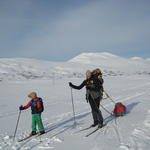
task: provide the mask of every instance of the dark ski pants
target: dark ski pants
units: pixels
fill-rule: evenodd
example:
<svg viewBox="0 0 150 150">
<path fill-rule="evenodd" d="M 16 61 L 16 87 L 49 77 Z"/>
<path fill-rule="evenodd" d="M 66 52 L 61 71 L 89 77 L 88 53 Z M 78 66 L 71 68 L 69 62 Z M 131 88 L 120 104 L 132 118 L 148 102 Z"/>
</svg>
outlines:
<svg viewBox="0 0 150 150">
<path fill-rule="evenodd" d="M 89 102 L 91 107 L 93 119 L 94 120 L 94 124 L 101 123 L 99 124 L 103 124 L 103 119 L 100 109 L 99 110 L 100 102 L 101 98 L 93 99 L 90 97 Z"/>
</svg>

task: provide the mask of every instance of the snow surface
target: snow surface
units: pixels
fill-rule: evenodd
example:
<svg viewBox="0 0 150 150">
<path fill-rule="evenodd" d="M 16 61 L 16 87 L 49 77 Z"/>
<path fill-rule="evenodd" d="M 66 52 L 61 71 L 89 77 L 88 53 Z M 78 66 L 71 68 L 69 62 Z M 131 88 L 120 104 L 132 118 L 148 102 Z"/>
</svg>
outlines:
<svg viewBox="0 0 150 150">
<path fill-rule="evenodd" d="M 150 95 L 149 91 L 150 87 L 149 63 L 150 63 L 148 59 L 127 59 L 107 53 L 84 53 L 69 61 L 64 63 L 58 62 L 48 62 L 32 59 L 0 59 L 0 78 L 1 76 L 0 88 L 0 149 L 5 150 L 45 150 L 49 149 L 60 150 L 130 150 L 150 150 L 150 104 L 149 99 Z M 85 89 L 79 90 L 73 90 L 76 118 L 76 126 L 74 126 L 72 109 L 70 88 L 68 86 L 68 82 L 70 81 L 78 85 L 84 80 L 84 72 L 88 69 L 92 69 L 100 67 L 104 73 L 104 86 L 109 95 L 117 102 L 121 102 L 127 106 L 128 113 L 126 116 L 115 119 L 109 116 L 107 112 L 101 108 L 102 113 L 107 124 L 106 126 L 94 134 L 87 138 L 84 136 L 95 129 L 91 129 L 80 132 L 78 131 L 92 125 L 92 119 L 90 107 L 86 102 L 85 97 Z M 26 104 L 29 100 L 26 95 L 35 90 L 41 98 L 42 97 L 44 101 L 45 110 L 42 115 L 44 125 L 48 133 L 40 137 L 34 137 L 21 143 L 17 142 L 19 140 L 29 135 L 31 131 L 31 114 L 30 109 L 22 112 L 15 141 L 13 141 L 13 137 L 17 119 L 19 113 L 18 108 L 21 104 Z M 108 99 L 104 99 L 101 104 L 110 112 L 114 109 L 114 104 Z M 117 65 L 115 68 L 113 64 Z"/>
<path fill-rule="evenodd" d="M 71 102 L 70 89 L 68 86 L 68 81 L 72 81 L 73 83 L 80 84 L 83 79 L 71 78 L 73 79 L 59 79 L 54 82 L 50 80 L 15 81 L 5 82 L 0 83 L 1 98 L 0 109 L 0 149 L 5 150 L 39 150 L 43 149 L 68 150 L 72 149 L 73 150 L 109 150 L 149 150 L 150 144 L 149 145 L 150 135 L 150 105 L 149 101 L 150 77 L 146 75 L 138 76 L 140 75 L 135 75 L 131 76 L 125 76 L 105 77 L 105 88 L 116 102 L 122 102 L 128 107 L 128 114 L 125 116 L 117 119 L 107 120 L 108 122 L 107 126 L 102 129 L 86 139 L 85 135 L 94 129 L 90 129 L 86 131 L 78 132 L 80 130 L 92 124 L 92 119 L 89 104 L 86 103 L 85 98 L 85 89 L 79 91 L 73 90 L 77 125 L 75 128 L 74 125 L 72 115 L 72 107 Z M 18 143 L 17 140 L 29 135 L 31 128 L 31 118 L 30 109 L 22 112 L 16 139 L 14 143 L 12 138 L 15 129 L 16 121 L 18 114 L 18 106 L 27 103 L 28 99 L 26 95 L 32 91 L 37 91 L 40 97 L 44 98 L 45 110 L 42 116 L 46 130 L 55 129 L 40 138 L 32 138 L 22 143 Z M 102 101 L 102 105 L 111 112 L 114 106 L 112 102 L 107 99 Z M 106 118 L 110 115 L 101 108 L 104 118 Z"/>
</svg>

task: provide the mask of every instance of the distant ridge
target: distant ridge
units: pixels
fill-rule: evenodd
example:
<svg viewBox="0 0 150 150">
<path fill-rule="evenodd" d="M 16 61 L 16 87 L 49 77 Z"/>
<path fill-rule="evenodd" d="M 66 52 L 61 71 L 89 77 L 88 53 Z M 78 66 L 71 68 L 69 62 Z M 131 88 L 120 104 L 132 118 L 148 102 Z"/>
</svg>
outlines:
<svg viewBox="0 0 150 150">
<path fill-rule="evenodd" d="M 111 54 L 111 53 L 104 52 L 102 53 L 83 53 L 73 58 L 67 62 L 52 62 L 35 59 L 25 58 L 1 58 L 0 61 L 0 81 L 5 80 L 16 80 L 47 79 L 59 78 L 68 77 L 70 78 L 75 77 L 84 77 L 84 75 L 87 69 L 93 70 L 95 68 L 99 68 L 103 71 L 104 75 L 122 75 L 126 74 L 130 75 L 135 74 L 150 74 L 150 60 L 149 58 L 145 59 L 138 57 L 129 58 L 125 58 Z"/>
</svg>

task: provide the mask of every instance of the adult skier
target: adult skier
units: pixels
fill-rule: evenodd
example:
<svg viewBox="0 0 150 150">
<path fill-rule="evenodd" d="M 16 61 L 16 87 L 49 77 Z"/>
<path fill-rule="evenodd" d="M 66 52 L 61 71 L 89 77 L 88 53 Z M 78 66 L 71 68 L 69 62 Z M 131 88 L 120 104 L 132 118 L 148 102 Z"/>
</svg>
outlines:
<svg viewBox="0 0 150 150">
<path fill-rule="evenodd" d="M 32 131 L 30 135 L 33 136 L 31 135 L 35 135 L 37 134 L 37 130 L 36 126 L 38 125 L 38 128 L 40 132 L 40 136 L 41 135 L 45 133 L 45 130 L 42 122 L 41 113 L 42 113 L 44 109 L 43 104 L 43 102 L 41 98 L 37 97 L 37 93 L 35 92 L 33 92 L 28 95 L 28 96 L 31 100 L 26 104 L 28 105 L 22 106 L 22 104 L 19 108 L 20 110 L 24 110 L 29 108 L 30 107 L 31 107 L 32 117 Z"/>
<path fill-rule="evenodd" d="M 88 101 L 91 107 L 93 119 L 94 123 L 90 126 L 93 127 L 94 127 L 98 125 L 98 129 L 99 128 L 103 127 L 103 118 L 101 112 L 99 108 L 101 99 L 102 99 L 103 93 L 103 80 L 101 75 L 93 74 L 92 73 L 89 69 L 86 73 L 86 78 L 82 83 L 81 85 L 77 86 L 73 84 L 70 82 L 69 81 L 69 86 L 75 89 L 81 90 L 79 89 L 82 89 L 85 85 L 86 89 L 86 97 L 87 103 Z"/>
</svg>

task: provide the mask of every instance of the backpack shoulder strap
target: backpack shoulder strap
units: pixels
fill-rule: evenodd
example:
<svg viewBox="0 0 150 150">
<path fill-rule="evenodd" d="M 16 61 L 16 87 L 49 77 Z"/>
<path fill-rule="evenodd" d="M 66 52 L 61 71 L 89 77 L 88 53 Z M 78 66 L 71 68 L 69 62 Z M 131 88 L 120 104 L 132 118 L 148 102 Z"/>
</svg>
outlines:
<svg viewBox="0 0 150 150">
<path fill-rule="evenodd" d="M 43 102 L 42 98 L 38 98 L 38 101 L 36 102 Z"/>
</svg>

